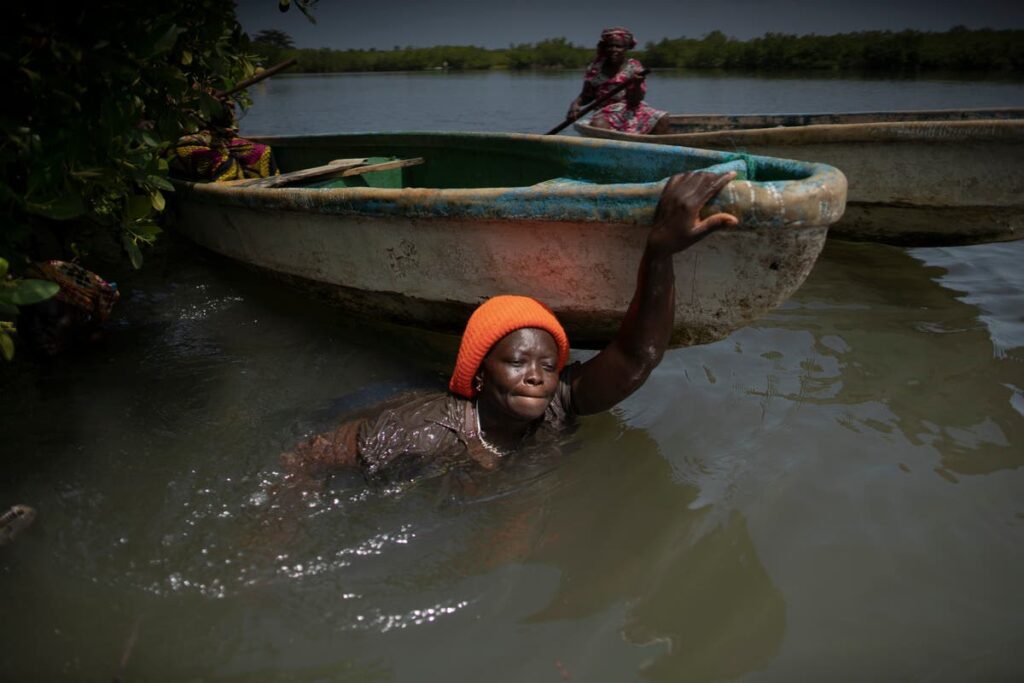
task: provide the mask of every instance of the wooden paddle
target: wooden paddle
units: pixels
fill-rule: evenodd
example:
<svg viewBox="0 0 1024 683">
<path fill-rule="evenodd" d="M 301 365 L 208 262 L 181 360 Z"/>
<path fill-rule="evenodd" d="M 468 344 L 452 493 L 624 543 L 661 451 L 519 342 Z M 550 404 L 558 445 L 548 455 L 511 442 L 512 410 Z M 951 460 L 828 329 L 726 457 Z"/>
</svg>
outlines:
<svg viewBox="0 0 1024 683">
<path fill-rule="evenodd" d="M 596 100 L 585 107 L 574 117 L 568 117 L 560 124 L 546 133 L 544 135 L 552 135 L 559 132 L 599 106 L 603 105 L 609 100 L 630 85 L 633 81 L 642 79 L 651 71 L 646 67 L 626 81 L 611 90 L 602 97 Z"/>
<path fill-rule="evenodd" d="M 266 69 L 238 83 L 227 91 L 223 91 L 215 89 L 211 90 L 209 94 L 217 100 L 222 111 L 212 114 L 210 121 L 198 112 L 187 112 L 187 114 L 197 121 L 201 127 L 216 125 L 222 127 L 229 127 L 234 125 L 233 103 L 228 102 L 229 97 L 284 70 L 296 64 L 298 60 L 293 57 Z M 230 123 L 222 120 L 225 116 L 230 117 Z"/>
</svg>

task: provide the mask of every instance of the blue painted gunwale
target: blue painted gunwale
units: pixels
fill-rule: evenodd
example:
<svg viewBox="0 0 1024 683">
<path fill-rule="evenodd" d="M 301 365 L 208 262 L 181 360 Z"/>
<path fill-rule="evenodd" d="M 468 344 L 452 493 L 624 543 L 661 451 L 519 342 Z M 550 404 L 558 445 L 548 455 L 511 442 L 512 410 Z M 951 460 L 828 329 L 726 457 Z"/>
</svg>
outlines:
<svg viewBox="0 0 1024 683">
<path fill-rule="evenodd" d="M 418 219 L 441 218 L 449 219 L 619 223 L 649 224 L 666 179 L 676 172 L 695 171 L 741 159 L 751 162 L 753 179 L 733 181 L 708 207 L 707 212 L 728 211 L 740 218 L 741 228 L 826 226 L 839 219 L 845 206 L 846 179 L 838 169 L 822 164 L 634 142 L 508 133 L 388 132 L 256 138 L 272 146 L 285 171 L 325 164 L 335 158 L 372 156 L 425 157 L 425 166 L 412 168 L 411 185 L 416 185 L 416 168 L 430 168 L 431 162 L 456 153 L 468 162 L 479 158 L 476 182 L 484 182 L 507 167 L 529 168 L 525 179 L 571 178 L 586 182 L 561 185 L 508 184 L 487 187 L 311 188 L 301 187 L 246 189 L 227 183 L 176 183 L 189 200 L 233 206 L 338 215 Z"/>
</svg>

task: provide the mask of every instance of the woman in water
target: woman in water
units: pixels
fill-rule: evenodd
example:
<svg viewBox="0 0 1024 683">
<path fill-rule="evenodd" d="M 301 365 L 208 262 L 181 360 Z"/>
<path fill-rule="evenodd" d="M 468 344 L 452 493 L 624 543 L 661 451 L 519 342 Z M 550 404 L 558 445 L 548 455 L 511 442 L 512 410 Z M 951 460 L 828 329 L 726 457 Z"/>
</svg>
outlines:
<svg viewBox="0 0 1024 683">
<path fill-rule="evenodd" d="M 671 177 L 663 190 L 640 262 L 635 292 L 615 338 L 599 353 L 583 363 L 568 364 L 570 342 L 554 314 L 542 304 L 525 296 L 497 296 L 479 305 L 470 318 L 462 338 L 448 392 L 400 398 L 352 416 L 331 432 L 314 436 L 281 458 L 292 474 L 321 475 L 342 468 L 359 468 L 371 480 L 407 479 L 461 465 L 493 470 L 524 446 L 569 427 L 576 417 L 608 410 L 637 390 L 660 362 L 672 331 L 675 299 L 673 255 L 693 245 L 719 227 L 738 224 L 735 216 L 721 212 L 700 220 L 700 209 L 736 175 L 696 172 Z"/>
<path fill-rule="evenodd" d="M 643 102 L 646 91 L 642 65 L 638 60 L 626 57 L 627 51 L 635 46 L 636 42 L 631 32 L 623 27 L 604 29 L 597 45 L 597 54 L 595 59 L 587 68 L 581 93 L 570 105 L 567 118 L 575 120 L 586 105 L 604 98 L 617 87 L 627 83 L 627 88 L 616 93 L 594 117 L 592 123 L 600 127 L 611 128 L 624 132 L 644 134 L 657 134 L 666 132 L 668 121 L 665 111 L 656 109 Z"/>
</svg>

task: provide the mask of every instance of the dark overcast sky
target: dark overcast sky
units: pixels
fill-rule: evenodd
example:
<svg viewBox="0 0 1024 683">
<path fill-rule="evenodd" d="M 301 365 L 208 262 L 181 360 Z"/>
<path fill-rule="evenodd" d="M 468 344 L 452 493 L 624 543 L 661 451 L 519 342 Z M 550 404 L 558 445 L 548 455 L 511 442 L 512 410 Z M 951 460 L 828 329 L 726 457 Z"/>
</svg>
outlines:
<svg viewBox="0 0 1024 683">
<path fill-rule="evenodd" d="M 270 27 L 291 34 L 298 48 L 367 48 L 390 49 L 395 46 L 474 45 L 492 48 L 562 36 L 579 45 L 592 45 L 603 27 L 623 24 L 634 32 L 640 44 L 665 38 L 700 37 L 714 29 L 743 40 L 769 32 L 826 34 L 877 29 L 911 29 L 944 31 L 959 23 L 970 28 L 1024 28 L 1024 0 L 982 0 L 951 2 L 934 0 L 739 0 L 695 2 L 691 0 L 508 0 L 502 3 L 491 0 L 321 0 L 314 12 L 318 23 L 311 25 L 296 8 L 280 14 L 276 0 L 238 0 L 238 15 L 243 28 L 251 34 Z"/>
</svg>

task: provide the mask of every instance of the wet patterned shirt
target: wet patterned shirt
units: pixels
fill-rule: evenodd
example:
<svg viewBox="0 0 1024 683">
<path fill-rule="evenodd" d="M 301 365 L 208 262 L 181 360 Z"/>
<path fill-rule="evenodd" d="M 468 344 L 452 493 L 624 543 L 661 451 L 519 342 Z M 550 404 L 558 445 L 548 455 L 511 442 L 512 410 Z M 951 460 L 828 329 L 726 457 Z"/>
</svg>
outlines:
<svg viewBox="0 0 1024 683">
<path fill-rule="evenodd" d="M 342 467 L 358 466 L 369 479 L 379 481 L 405 480 L 444 472 L 456 466 L 474 464 L 491 471 L 501 464 L 502 458 L 484 447 L 477 433 L 476 402 L 450 393 L 431 392 L 400 396 L 368 409 L 358 416 L 350 416 L 332 431 L 316 435 L 295 447 L 295 451 L 281 455 L 287 469 L 301 469 L 312 474 L 329 472 Z M 562 370 L 554 397 L 534 429 L 527 437 L 524 445 L 544 444 L 573 424 L 576 413 L 573 409 L 571 383 L 580 363 L 573 363 Z"/>
</svg>

